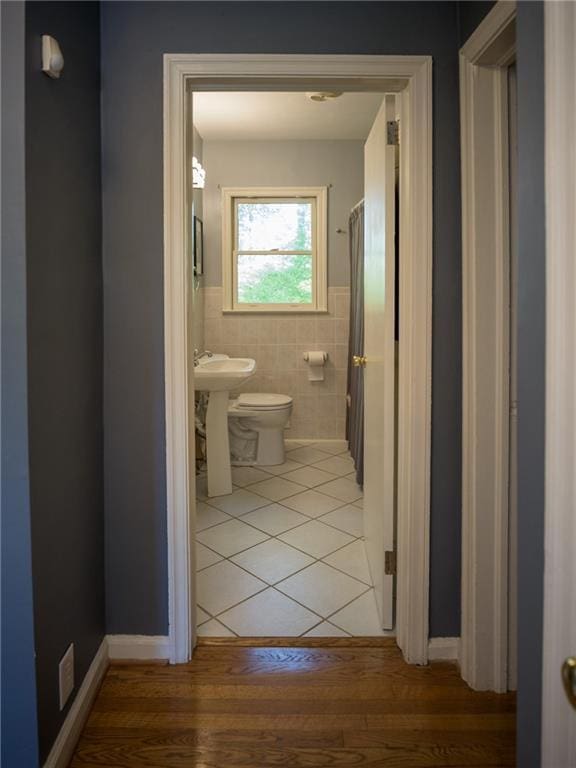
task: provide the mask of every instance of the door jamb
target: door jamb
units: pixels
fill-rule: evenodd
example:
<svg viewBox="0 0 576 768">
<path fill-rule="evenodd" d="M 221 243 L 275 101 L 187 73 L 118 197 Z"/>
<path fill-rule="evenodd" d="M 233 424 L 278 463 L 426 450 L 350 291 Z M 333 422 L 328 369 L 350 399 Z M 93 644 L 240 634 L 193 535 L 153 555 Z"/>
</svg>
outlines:
<svg viewBox="0 0 576 768">
<path fill-rule="evenodd" d="M 432 59 L 428 56 L 222 55 L 164 54 L 164 276 L 168 576 L 170 659 L 171 663 L 188 662 L 195 642 L 194 611 L 194 550 L 191 544 L 195 508 L 194 445 L 187 426 L 193 422 L 190 395 L 193 390 L 189 359 L 193 346 L 188 319 L 191 297 L 188 292 L 186 201 L 186 90 L 376 90 L 401 92 L 401 231 L 400 322 L 405 331 L 400 366 L 399 422 L 402 426 L 399 441 L 397 623 L 397 641 L 408 663 L 425 664 L 428 659 L 431 399 L 432 289 Z"/>
<path fill-rule="evenodd" d="M 507 690 L 508 638 L 509 391 L 509 282 L 510 278 L 507 66 L 514 60 L 516 4 L 507 0 L 500 0 L 460 50 L 463 278 L 463 424 L 462 447 L 462 615 L 460 664 L 463 677 L 474 689 Z"/>
</svg>

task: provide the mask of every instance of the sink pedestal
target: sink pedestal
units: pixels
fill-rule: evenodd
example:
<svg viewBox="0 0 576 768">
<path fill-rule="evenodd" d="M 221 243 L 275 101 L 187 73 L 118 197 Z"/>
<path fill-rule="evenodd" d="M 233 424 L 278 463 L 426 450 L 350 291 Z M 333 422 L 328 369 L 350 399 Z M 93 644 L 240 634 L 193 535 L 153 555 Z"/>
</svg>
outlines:
<svg viewBox="0 0 576 768">
<path fill-rule="evenodd" d="M 232 493 L 232 487 L 228 424 L 228 407 L 229 395 L 228 391 L 210 391 L 209 396 L 206 417 L 206 441 L 208 497 L 220 496 Z"/>
<path fill-rule="evenodd" d="M 223 354 L 205 353 L 194 360 L 194 384 L 196 389 L 209 393 L 206 415 L 206 448 L 208 497 L 227 495 L 232 493 L 228 424 L 228 408 L 229 392 L 239 387 L 254 374 L 256 367 L 255 359 L 247 358 L 231 358 Z"/>
</svg>

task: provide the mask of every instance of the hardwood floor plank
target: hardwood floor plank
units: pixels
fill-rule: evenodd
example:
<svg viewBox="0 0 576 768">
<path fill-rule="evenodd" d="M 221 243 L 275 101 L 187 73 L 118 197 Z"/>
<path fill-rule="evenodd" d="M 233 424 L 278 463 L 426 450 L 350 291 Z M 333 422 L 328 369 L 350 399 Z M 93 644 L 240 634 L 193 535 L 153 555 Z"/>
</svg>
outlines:
<svg viewBox="0 0 576 768">
<path fill-rule="evenodd" d="M 93 753 L 87 746 L 77 752 L 71 768 L 90 768 L 94 766 L 136 765 L 148 768 L 165 768 L 169 758 L 171 768 L 188 768 L 192 766 L 206 768 L 276 768 L 280 766 L 319 768 L 323 766 L 365 766 L 393 768 L 407 768 L 460 766 L 464 765 L 485 768 L 503 768 L 513 765 L 513 753 L 500 751 L 492 752 L 481 745 L 463 746 L 454 746 L 447 750 L 434 746 L 413 743 L 407 747 L 394 746 L 349 748 L 299 748 L 287 747 L 276 749 L 255 744 L 237 749 L 233 747 L 221 748 L 188 745 L 180 740 L 163 741 L 159 744 L 148 741 L 142 744 L 110 748 L 104 752 L 100 749 Z"/>
<path fill-rule="evenodd" d="M 368 728 L 365 716 L 350 713 L 339 715 L 307 715 L 243 714 L 239 713 L 225 714 L 201 714 L 193 712 L 188 713 L 164 711 L 160 712 L 103 712 L 93 711 L 88 720 L 88 726 L 103 727 L 113 726 L 117 727 L 162 728 L 171 728 L 180 729 L 187 728 L 250 729 L 262 730 L 267 728 L 312 730 L 328 728 L 346 729 L 351 728 Z"/>
<path fill-rule="evenodd" d="M 345 714 L 353 710 L 359 714 L 459 714 L 462 710 L 462 700 L 457 698 L 433 699 L 402 699 L 393 697 L 358 701 L 349 698 L 337 700 L 305 698 L 303 694 L 302 698 L 285 700 L 272 698 L 242 699 L 214 698 L 198 697 L 140 698 L 100 696 L 94 707 L 94 712 L 169 713 L 222 714 L 284 715 Z M 513 712 L 515 708 L 512 700 L 495 701 L 487 702 L 484 698 L 469 700 L 466 705 L 467 712 L 481 714 L 488 713 Z"/>
<path fill-rule="evenodd" d="M 222 698 L 234 701 L 248 699 L 302 699 L 309 698 L 310 685 L 305 684 L 279 685 L 240 684 L 206 685 L 201 683 L 188 681 L 169 681 L 159 682 L 153 679 L 128 681 L 106 679 L 102 688 L 102 695 L 107 697 L 166 698 L 195 696 L 199 698 Z M 465 685 L 455 685 L 448 689 L 444 686 L 408 685 L 394 683 L 388 686 L 368 681 L 360 684 L 352 682 L 344 687 L 339 684 L 315 685 L 314 690 L 314 700 L 351 700 L 359 701 L 375 699 L 440 700 L 448 696 L 453 700 L 467 701 L 480 700 L 488 703 L 505 701 L 514 702 L 514 696 L 473 691 Z"/>
<path fill-rule="evenodd" d="M 189 664 L 174 666 L 138 664 L 116 664 L 109 669 L 71 763 L 71 768 L 342 768 L 352 766 L 387 768 L 510 768 L 514 767 L 515 696 L 472 692 L 461 679 L 457 667 L 443 661 L 422 668 L 406 665 L 394 643 L 294 647 L 281 639 L 270 646 L 237 644 L 202 644 Z"/>
</svg>

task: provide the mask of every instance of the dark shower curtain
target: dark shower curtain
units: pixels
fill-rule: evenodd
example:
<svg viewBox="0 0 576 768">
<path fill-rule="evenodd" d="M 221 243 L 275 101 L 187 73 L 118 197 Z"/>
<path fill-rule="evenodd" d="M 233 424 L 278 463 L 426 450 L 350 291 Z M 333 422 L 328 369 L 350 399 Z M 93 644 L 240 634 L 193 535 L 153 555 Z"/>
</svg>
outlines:
<svg viewBox="0 0 576 768">
<path fill-rule="evenodd" d="M 364 414 L 363 367 L 354 367 L 352 363 L 353 355 L 364 355 L 364 202 L 362 201 L 351 210 L 349 222 L 350 292 L 350 318 L 348 363 L 346 436 L 356 469 L 356 480 L 359 485 L 363 485 L 364 434 Z"/>
</svg>

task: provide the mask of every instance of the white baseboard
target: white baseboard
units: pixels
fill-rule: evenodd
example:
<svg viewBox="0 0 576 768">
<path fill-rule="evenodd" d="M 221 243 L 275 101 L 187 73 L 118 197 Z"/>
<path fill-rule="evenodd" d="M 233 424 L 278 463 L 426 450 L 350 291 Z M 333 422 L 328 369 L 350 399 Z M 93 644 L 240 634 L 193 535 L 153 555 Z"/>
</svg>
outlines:
<svg viewBox="0 0 576 768">
<path fill-rule="evenodd" d="M 145 661 L 160 660 L 168 660 L 172 657 L 169 636 L 120 635 L 107 635 L 109 660 L 132 660 Z"/>
<path fill-rule="evenodd" d="M 459 659 L 460 643 L 460 637 L 442 637 L 440 638 L 432 638 L 429 640 L 428 655 L 430 660 L 443 660 L 458 661 Z"/>
<path fill-rule="evenodd" d="M 45 763 L 43 768 L 66 768 L 69 764 L 101 683 L 109 664 L 107 639 L 104 638 L 88 670 L 71 706 L 64 722 Z"/>
</svg>

